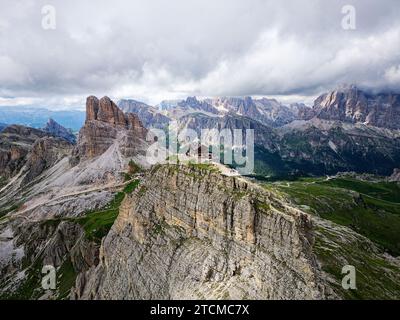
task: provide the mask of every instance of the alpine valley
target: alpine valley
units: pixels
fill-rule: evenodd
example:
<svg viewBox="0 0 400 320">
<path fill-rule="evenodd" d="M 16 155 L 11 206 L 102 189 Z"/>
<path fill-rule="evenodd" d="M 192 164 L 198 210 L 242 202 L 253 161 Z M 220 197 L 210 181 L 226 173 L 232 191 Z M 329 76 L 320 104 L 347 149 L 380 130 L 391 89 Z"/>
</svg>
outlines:
<svg viewBox="0 0 400 320">
<path fill-rule="evenodd" d="M 51 118 L 41 129 L 10 122 L 6 116 L 0 118 L 0 299 L 7 299 L 351 299 L 400 299 L 400 94 L 393 92 L 372 93 L 352 85 L 339 87 L 318 97 L 311 107 L 301 103 L 285 105 L 274 99 L 246 97 L 187 98 L 179 101 L 165 101 L 153 106 L 134 100 L 121 100 L 116 103 L 107 97 L 87 97 L 86 119 L 77 136 Z M 200 162 L 188 160 L 150 163 L 145 155 L 154 140 L 150 129 L 167 130 L 171 122 L 178 132 L 184 129 L 254 129 L 255 170 L 253 174 L 244 176 L 237 173 L 234 165 L 227 167 L 210 159 Z M 55 288 L 47 288 L 42 285 L 44 265 L 55 267 Z M 356 289 L 343 286 L 345 266 L 355 267 Z"/>
</svg>

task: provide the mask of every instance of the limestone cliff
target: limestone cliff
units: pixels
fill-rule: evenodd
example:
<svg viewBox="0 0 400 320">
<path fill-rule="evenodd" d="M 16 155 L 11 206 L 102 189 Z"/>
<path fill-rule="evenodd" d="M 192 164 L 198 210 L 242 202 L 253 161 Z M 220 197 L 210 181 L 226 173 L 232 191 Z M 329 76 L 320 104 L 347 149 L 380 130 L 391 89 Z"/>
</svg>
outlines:
<svg viewBox="0 0 400 320">
<path fill-rule="evenodd" d="M 123 202 L 118 217 L 108 235 L 101 243 L 99 265 L 78 276 L 72 297 L 76 299 L 242 299 L 322 299 L 334 296 L 333 292 L 326 286 L 312 249 L 314 239 L 309 216 L 296 209 L 288 207 L 274 194 L 244 179 L 223 176 L 209 165 L 166 165 L 153 168 L 138 189 Z"/>
<path fill-rule="evenodd" d="M 84 125 L 80 131 L 79 136 L 78 143 L 73 152 L 71 163 L 76 164 L 81 160 L 90 159 L 101 155 L 114 144 L 117 140 L 120 142 L 122 151 L 127 157 L 137 153 L 140 142 L 146 138 L 147 131 L 143 126 L 136 114 L 129 113 L 125 114 L 106 96 L 99 100 L 93 96 L 87 97 L 86 110 L 86 120 Z"/>
</svg>

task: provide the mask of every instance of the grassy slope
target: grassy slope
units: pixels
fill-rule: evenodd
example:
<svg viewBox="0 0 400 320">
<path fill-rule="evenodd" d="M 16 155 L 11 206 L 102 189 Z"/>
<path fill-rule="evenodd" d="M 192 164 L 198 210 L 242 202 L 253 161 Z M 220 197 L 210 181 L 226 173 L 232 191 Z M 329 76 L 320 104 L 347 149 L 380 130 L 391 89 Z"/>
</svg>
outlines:
<svg viewBox="0 0 400 320">
<path fill-rule="evenodd" d="M 383 256 L 383 252 L 387 252 L 394 256 L 400 256 L 400 187 L 397 183 L 363 181 L 350 178 L 340 178 L 327 180 L 323 178 L 306 178 L 296 181 L 278 182 L 271 184 L 266 184 L 266 188 L 273 188 L 284 195 L 303 210 L 324 219 L 316 218 L 316 236 L 315 250 L 324 270 L 332 277 L 332 284 L 345 298 L 400 298 L 400 267 Z M 341 287 L 341 268 L 346 264 L 355 265 L 357 272 L 357 290 L 344 291 Z M 373 242 L 368 242 L 365 237 Z"/>
<path fill-rule="evenodd" d="M 316 214 L 323 218 L 341 225 L 347 226 L 370 239 L 380 245 L 391 254 L 396 256 L 400 256 L 400 186 L 395 183 L 385 182 L 370 182 L 357 180 L 349 178 L 341 178 L 328 180 L 324 179 L 308 178 L 299 181 L 275 184 L 281 192 L 288 194 L 292 200 L 306 211 Z"/>
</svg>

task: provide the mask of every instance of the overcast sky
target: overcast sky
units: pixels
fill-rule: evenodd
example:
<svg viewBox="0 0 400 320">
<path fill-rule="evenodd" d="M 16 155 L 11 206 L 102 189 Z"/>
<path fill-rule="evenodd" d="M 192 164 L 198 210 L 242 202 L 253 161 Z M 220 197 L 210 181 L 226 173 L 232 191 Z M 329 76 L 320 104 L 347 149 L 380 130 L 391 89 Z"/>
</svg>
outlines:
<svg viewBox="0 0 400 320">
<path fill-rule="evenodd" d="M 87 95 L 108 95 L 114 99 L 130 97 L 154 104 L 164 99 L 182 98 L 186 96 L 254 95 L 279 96 L 284 101 L 298 100 L 309 102 L 313 97 L 342 83 L 350 83 L 378 89 L 400 90 L 400 0 L 275 0 L 148 0 L 144 1 L 100 0 L 93 1 L 71 0 L 1 0 L 0 23 L 0 105 L 35 104 L 54 106 L 82 106 Z M 356 10 L 356 30 L 342 29 L 343 5 L 353 5 Z M 42 29 L 43 5 L 52 5 L 56 10 L 56 30 Z"/>
</svg>

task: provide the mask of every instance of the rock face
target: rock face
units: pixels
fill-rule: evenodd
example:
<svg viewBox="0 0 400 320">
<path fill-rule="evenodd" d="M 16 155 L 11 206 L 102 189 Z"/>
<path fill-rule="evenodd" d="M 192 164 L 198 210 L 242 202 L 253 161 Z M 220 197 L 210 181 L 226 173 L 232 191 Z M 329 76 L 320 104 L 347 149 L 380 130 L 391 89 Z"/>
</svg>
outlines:
<svg viewBox="0 0 400 320">
<path fill-rule="evenodd" d="M 272 152 L 277 151 L 279 138 L 273 128 L 264 125 L 258 121 L 251 119 L 251 118 L 239 116 L 230 113 L 220 117 L 211 117 L 201 114 L 191 114 L 181 117 L 179 121 L 180 129 L 187 128 L 195 130 L 200 137 L 202 129 L 218 129 L 216 130 L 229 129 L 233 134 L 234 130 L 241 130 L 244 139 L 247 129 L 251 129 L 254 130 L 254 139 L 256 144 L 263 146 Z"/>
<path fill-rule="evenodd" d="M 126 113 L 132 113 L 137 114 L 140 120 L 146 128 L 157 128 L 161 129 L 167 127 L 171 119 L 168 117 L 160 113 L 157 109 L 146 104 L 141 102 L 129 99 L 130 100 L 120 100 L 118 103 L 119 108 Z"/>
<path fill-rule="evenodd" d="M 350 124 L 317 119 L 316 118 L 306 122 L 290 124 L 286 127 L 282 127 L 278 131 L 280 138 L 278 142 L 280 159 L 289 166 L 297 169 L 304 174 L 308 172 L 315 175 L 334 174 L 338 172 L 353 171 L 360 173 L 370 173 L 384 175 L 390 175 L 400 160 L 400 136 L 399 132 L 373 127 L 363 124 Z"/>
<path fill-rule="evenodd" d="M 396 168 L 395 170 L 394 168 L 393 174 L 389 177 L 389 181 L 396 182 L 400 182 L 400 169 Z"/>
<path fill-rule="evenodd" d="M 178 107 L 185 108 L 190 108 L 206 112 L 213 114 L 217 114 L 219 113 L 217 109 L 208 101 L 200 101 L 195 97 L 188 97 L 187 99 L 182 101 L 178 103 Z"/>
<path fill-rule="evenodd" d="M 312 227 L 308 216 L 295 209 L 286 206 L 266 191 L 239 178 L 225 177 L 211 169 L 192 166 L 160 166 L 154 168 L 135 192 L 123 202 L 119 216 L 101 246 L 99 265 L 78 276 L 73 297 L 77 299 L 291 299 L 318 299 L 330 297 L 331 291 L 326 287 L 312 250 L 313 238 Z"/>
<path fill-rule="evenodd" d="M 93 96 L 87 97 L 86 110 L 86 119 L 85 124 L 80 131 L 79 136 L 79 140 L 77 145 L 73 152 L 72 164 L 76 164 L 82 159 L 88 159 L 96 157 L 102 154 L 112 145 L 119 139 L 125 153 L 128 156 L 133 153 L 138 140 L 144 140 L 148 131 L 144 128 L 137 115 L 130 113 L 124 114 L 107 96 L 99 100 Z"/>
<path fill-rule="evenodd" d="M 239 129 L 244 134 L 246 129 L 254 129 L 255 159 L 255 169 L 258 174 L 279 176 L 286 175 L 311 174 L 316 175 L 335 174 L 342 171 L 351 171 L 371 173 L 385 175 L 390 175 L 400 161 L 400 133 L 362 124 L 356 125 L 317 119 L 317 118 L 307 121 L 300 121 L 277 128 L 264 125 L 258 121 L 245 117 L 230 114 L 220 117 L 211 117 L 201 114 L 190 114 L 179 118 L 180 129 L 186 128 L 195 129 L 200 136 L 202 129 L 228 129 L 232 130 Z"/>
<path fill-rule="evenodd" d="M 24 178 L 23 183 L 27 183 L 31 181 L 38 176 L 45 170 L 51 167 L 57 163 L 61 159 L 69 155 L 72 150 L 72 144 L 67 141 L 63 139 L 51 137 L 44 137 L 36 140 L 29 155 L 26 164 L 26 175 Z"/>
<path fill-rule="evenodd" d="M 392 129 L 400 129 L 400 94 L 388 93 L 384 93 L 376 94 L 368 93 L 359 89 L 355 86 L 345 86 L 329 93 L 324 94 L 317 98 L 313 107 L 312 112 L 303 113 L 303 118 L 308 119 L 315 117 L 327 120 L 334 120 L 353 123 L 363 123 L 374 126 Z"/>
<path fill-rule="evenodd" d="M 107 97 L 104 97 L 99 100 L 95 97 L 91 96 L 87 98 L 87 117 L 86 122 L 93 120 L 97 120 L 99 121 L 108 123 L 115 126 L 126 126 L 127 124 L 124 113 Z"/>
<path fill-rule="evenodd" d="M 5 128 L 0 134 L 0 177 L 9 178 L 18 173 L 27 160 L 27 156 L 31 149 L 35 141 L 46 136 L 46 133 L 37 129 L 16 125 L 12 125 Z"/>
<path fill-rule="evenodd" d="M 229 114 L 239 117 L 242 116 L 272 127 L 278 127 L 291 122 L 298 118 L 300 110 L 310 109 L 303 104 L 295 104 L 288 106 L 283 105 L 276 100 L 267 98 L 257 99 L 248 96 L 246 97 L 220 97 L 211 99 L 199 100 L 195 97 L 190 97 L 183 101 L 177 104 L 177 108 L 192 108 L 194 111 L 199 110 L 207 113 L 221 116 Z M 174 114 L 171 110 L 169 113 Z"/>
<path fill-rule="evenodd" d="M 0 246 L 3 250 L 0 262 L 0 299 L 65 299 L 69 294 L 67 277 L 75 277 L 75 272 L 81 272 L 98 263 L 98 255 L 99 245 L 87 239 L 83 228 L 78 223 L 66 221 L 54 221 L 50 224 L 44 221 L 20 221 L 5 228 L 0 229 Z M 40 272 L 43 265 L 51 265 L 58 269 L 58 274 L 57 282 L 63 282 L 65 287 L 57 286 L 57 290 L 44 291 L 41 286 Z M 3 236 L 8 236 L 10 239 L 5 249 Z M 21 284 L 21 280 L 27 281 Z"/>
<path fill-rule="evenodd" d="M 44 131 L 50 134 L 63 139 L 73 144 L 77 143 L 76 142 L 76 138 L 72 131 L 65 128 L 59 124 L 54 120 L 50 118 L 43 129 L 43 131 Z"/>
</svg>

